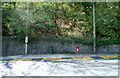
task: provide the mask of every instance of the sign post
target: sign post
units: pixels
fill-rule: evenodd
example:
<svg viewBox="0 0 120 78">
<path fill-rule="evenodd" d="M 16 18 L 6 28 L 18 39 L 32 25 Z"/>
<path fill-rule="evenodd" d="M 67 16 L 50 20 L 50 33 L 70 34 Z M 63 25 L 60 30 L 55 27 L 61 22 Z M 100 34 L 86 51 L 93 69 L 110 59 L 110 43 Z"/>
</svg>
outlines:
<svg viewBox="0 0 120 78">
<path fill-rule="evenodd" d="M 26 24 L 27 22 L 26 26 L 26 30 L 25 43 L 25 54 L 29 53 L 27 51 L 28 47 L 27 43 L 28 45 L 28 31 L 27 33 L 28 27 L 28 13 L 29 5 L 29 1 L 27 4 L 27 20 Z"/>
</svg>

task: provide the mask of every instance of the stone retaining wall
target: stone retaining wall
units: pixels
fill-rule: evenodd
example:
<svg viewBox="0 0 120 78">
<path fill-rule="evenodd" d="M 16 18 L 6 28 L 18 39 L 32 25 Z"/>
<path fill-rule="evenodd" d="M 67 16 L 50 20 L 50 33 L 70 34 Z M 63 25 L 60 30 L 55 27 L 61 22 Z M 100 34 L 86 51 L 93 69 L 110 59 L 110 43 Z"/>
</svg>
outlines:
<svg viewBox="0 0 120 78">
<path fill-rule="evenodd" d="M 68 53 L 72 54 L 76 53 L 76 48 L 74 47 L 79 46 L 80 46 L 80 53 L 83 54 L 93 54 L 93 46 L 91 45 L 77 44 L 65 42 L 58 42 L 42 41 L 36 41 L 38 42 L 33 42 L 28 44 L 28 54 L 64 54 Z M 2 55 L 5 56 L 17 55 L 21 55 L 25 54 L 25 45 L 24 43 L 20 43 L 12 40 L 10 41 L 3 41 L 2 46 Z M 115 54 L 119 53 L 120 45 L 109 45 L 107 46 L 98 46 L 96 49 L 96 54 Z"/>
</svg>

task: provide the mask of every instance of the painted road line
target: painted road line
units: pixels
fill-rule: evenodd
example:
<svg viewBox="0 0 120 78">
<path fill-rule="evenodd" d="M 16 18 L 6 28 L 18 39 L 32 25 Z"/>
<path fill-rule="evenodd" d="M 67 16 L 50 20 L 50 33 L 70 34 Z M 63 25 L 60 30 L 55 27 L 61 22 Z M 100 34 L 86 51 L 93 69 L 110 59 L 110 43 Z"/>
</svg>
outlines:
<svg viewBox="0 0 120 78">
<path fill-rule="evenodd" d="M 18 59 L 14 59 L 14 61 L 29 61 L 33 59 L 31 58 L 16 58 Z"/>
<path fill-rule="evenodd" d="M 76 60 L 109 60 L 120 59 L 120 57 L 118 56 L 96 56 L 98 57 L 94 56 L 90 57 L 88 56 L 84 56 L 86 57 L 68 57 L 60 58 L 62 57 L 50 58 L 21 58 L 9 59 L 11 58 L 5 59 L 0 60 L 3 62 L 7 62 L 20 61 L 42 61 L 46 62 L 51 61 L 55 61 L 59 62 L 63 61 Z"/>
<path fill-rule="evenodd" d="M 51 62 L 53 60 L 42 60 L 42 62 Z"/>
<path fill-rule="evenodd" d="M 88 57 L 71 57 L 75 60 L 92 60 L 94 58 Z"/>
<path fill-rule="evenodd" d="M 104 60 L 104 58 L 98 56 L 96 57 L 95 55 L 94 57 L 90 57 L 93 58 L 95 60 Z"/>
<path fill-rule="evenodd" d="M 60 60 L 62 58 L 58 57 L 56 58 L 43 58 L 43 60 Z"/>
<path fill-rule="evenodd" d="M 63 57 L 65 58 L 60 58 L 63 59 L 74 59 L 71 57 Z"/>
<path fill-rule="evenodd" d="M 44 58 L 34 58 L 29 61 L 40 61 Z"/>
<path fill-rule="evenodd" d="M 116 59 L 120 60 L 120 58 L 111 58 L 108 60 L 118 60 Z"/>
<path fill-rule="evenodd" d="M 2 61 L 10 61 L 15 59 L 2 59 Z"/>
<path fill-rule="evenodd" d="M 116 58 L 120 58 L 117 56 L 99 56 L 105 59 Z"/>
</svg>

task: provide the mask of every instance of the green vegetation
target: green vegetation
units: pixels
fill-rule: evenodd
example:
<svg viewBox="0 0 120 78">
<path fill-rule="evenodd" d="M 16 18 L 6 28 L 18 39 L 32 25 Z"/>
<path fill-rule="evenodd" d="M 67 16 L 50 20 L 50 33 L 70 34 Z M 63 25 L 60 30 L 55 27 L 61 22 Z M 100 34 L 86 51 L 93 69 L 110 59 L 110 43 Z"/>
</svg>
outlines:
<svg viewBox="0 0 120 78">
<path fill-rule="evenodd" d="M 14 37 L 20 41 L 23 41 L 25 37 L 26 32 L 26 30 L 30 39 L 29 41 L 31 42 L 31 41 L 39 39 L 47 39 L 51 40 L 51 39 L 55 40 L 68 41 L 78 43 L 89 44 L 93 44 L 93 26 L 92 7 L 92 3 L 78 2 L 71 3 L 67 2 L 61 3 L 47 2 L 45 3 L 41 2 L 37 2 L 31 3 L 33 2 L 27 3 L 16 2 L 12 2 L 8 3 L 4 2 L 2 4 L 2 14 L 3 36 L 6 37 Z M 97 2 L 96 4 L 95 2 L 96 20 L 96 35 L 97 39 L 96 40 L 96 44 L 99 45 L 120 44 L 120 20 L 120 2 L 113 3 L 105 2 Z M 27 9 L 29 10 L 27 13 Z M 27 25 L 27 29 L 26 27 Z"/>
</svg>

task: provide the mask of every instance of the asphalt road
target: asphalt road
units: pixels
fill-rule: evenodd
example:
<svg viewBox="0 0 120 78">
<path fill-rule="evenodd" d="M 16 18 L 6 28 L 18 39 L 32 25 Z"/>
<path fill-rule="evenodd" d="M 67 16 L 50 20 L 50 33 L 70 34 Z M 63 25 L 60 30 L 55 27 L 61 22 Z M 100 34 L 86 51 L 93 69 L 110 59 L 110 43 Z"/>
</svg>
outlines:
<svg viewBox="0 0 120 78">
<path fill-rule="evenodd" d="M 119 64 L 118 66 L 119 61 L 114 54 L 114 56 L 104 56 L 104 58 L 102 54 L 103 59 L 100 58 L 94 59 L 89 58 L 91 57 L 93 58 L 93 54 L 92 56 L 85 55 L 87 56 L 82 56 L 82 57 L 77 55 L 73 57 L 73 55 L 67 55 L 67 60 L 63 55 L 61 58 L 63 59 L 55 59 L 49 60 L 54 56 L 50 57 L 50 56 L 46 58 L 42 56 L 39 55 L 39 57 L 34 56 L 30 55 L 29 58 L 27 57 L 29 56 L 24 57 L 20 59 L 20 58 L 21 56 L 18 57 L 18 56 L 2 58 L 6 60 L 7 59 L 14 58 L 18 59 L 19 57 L 19 60 L 14 61 L 16 60 L 15 59 L 12 61 L 0 61 L 0 77 L 5 76 L 118 76 L 118 72 Z M 35 60 L 30 61 L 29 59 L 34 57 L 34 58 L 38 58 L 38 59 L 42 57 L 44 59 L 42 60 L 37 61 Z M 61 56 L 59 56 L 58 55 L 54 58 L 57 58 Z M 69 58 L 70 56 L 74 58 L 70 59 Z M 99 56 L 94 56 L 94 58 L 97 57 Z M 28 60 L 27 60 L 24 59 L 28 59 Z M 114 58 L 116 59 L 113 59 Z"/>
</svg>

